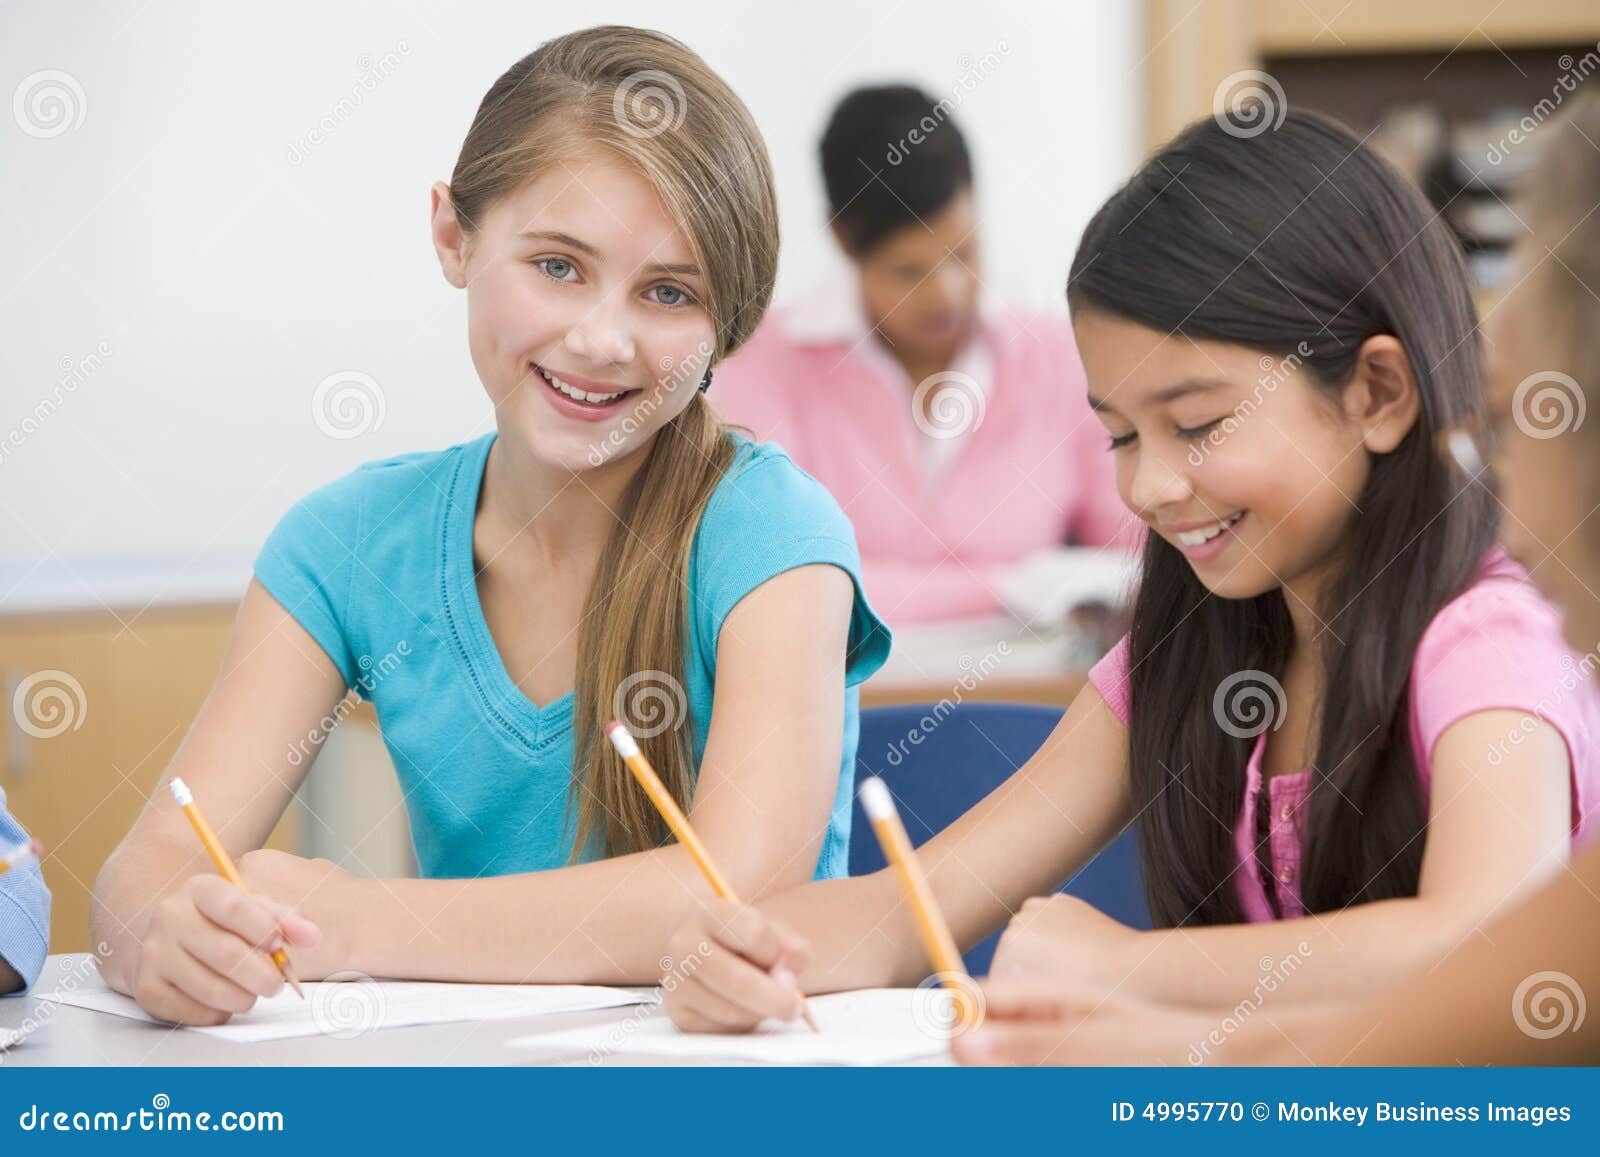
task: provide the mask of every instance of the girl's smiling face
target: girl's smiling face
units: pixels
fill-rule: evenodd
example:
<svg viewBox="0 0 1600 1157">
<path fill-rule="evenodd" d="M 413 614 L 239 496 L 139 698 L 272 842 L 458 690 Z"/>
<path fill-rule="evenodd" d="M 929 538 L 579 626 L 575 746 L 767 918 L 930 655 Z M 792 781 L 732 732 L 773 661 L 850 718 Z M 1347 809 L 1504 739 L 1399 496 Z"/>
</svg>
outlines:
<svg viewBox="0 0 1600 1157">
<path fill-rule="evenodd" d="M 1311 581 L 1307 599 L 1325 575 L 1353 518 L 1370 469 L 1368 453 L 1392 451 L 1415 418 L 1416 391 L 1397 341 L 1375 337 L 1364 344 L 1357 374 L 1338 396 L 1311 383 L 1297 357 L 1279 359 L 1245 346 L 1168 335 L 1099 311 L 1083 309 L 1075 319 L 1076 335 L 1090 384 L 1090 401 L 1110 435 L 1120 496 L 1131 511 L 1186 557 L 1202 584 L 1222 598 L 1245 598 Z"/>
<path fill-rule="evenodd" d="M 592 151 L 560 163 L 491 205 L 471 238 L 464 237 L 442 185 L 434 187 L 433 237 L 448 281 L 467 290 L 470 355 L 494 405 L 503 432 L 516 434 L 536 460 L 577 472 L 641 449 L 692 401 L 715 348 L 714 322 L 706 306 L 706 276 L 695 259 L 686 234 L 651 185 L 633 167 L 604 152 Z"/>
</svg>

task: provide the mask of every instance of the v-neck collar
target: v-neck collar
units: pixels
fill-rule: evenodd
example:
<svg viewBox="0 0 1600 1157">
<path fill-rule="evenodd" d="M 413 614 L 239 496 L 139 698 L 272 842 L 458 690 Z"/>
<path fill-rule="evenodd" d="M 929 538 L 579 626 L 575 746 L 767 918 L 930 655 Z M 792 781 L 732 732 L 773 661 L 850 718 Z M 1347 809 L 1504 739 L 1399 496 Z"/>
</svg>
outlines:
<svg viewBox="0 0 1600 1157">
<path fill-rule="evenodd" d="M 475 515 L 488 455 L 498 433 L 494 431 L 465 446 L 450 483 L 446 505 L 441 566 L 444 605 L 450 629 L 484 705 L 532 748 L 543 748 L 556 741 L 571 725 L 574 696 L 573 690 L 542 707 L 532 702 L 511 677 L 487 624 L 477 589 L 473 545 Z"/>
</svg>

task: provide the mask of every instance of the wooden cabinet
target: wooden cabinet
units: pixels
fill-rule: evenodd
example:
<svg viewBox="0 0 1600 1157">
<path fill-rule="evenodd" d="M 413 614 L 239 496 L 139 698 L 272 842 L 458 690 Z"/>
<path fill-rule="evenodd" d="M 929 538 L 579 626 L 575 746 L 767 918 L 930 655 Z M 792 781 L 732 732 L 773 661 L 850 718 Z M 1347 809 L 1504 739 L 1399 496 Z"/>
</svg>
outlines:
<svg viewBox="0 0 1600 1157">
<path fill-rule="evenodd" d="M 52 952 L 86 951 L 90 894 L 97 873 L 157 785 L 215 677 L 230 635 L 233 604 L 133 611 L 0 616 L 0 669 L 6 690 L 0 782 L 13 815 L 47 845 L 43 870 L 52 892 Z M 274 834 L 269 846 L 295 849 L 296 813 L 291 809 Z"/>
<path fill-rule="evenodd" d="M 1347 83 L 1358 89 L 1370 83 L 1359 64 L 1402 53 L 1431 53 L 1435 58 L 1480 56 L 1486 65 L 1478 74 L 1479 84 L 1492 86 L 1505 79 L 1505 97 L 1520 106 L 1524 85 L 1549 87 L 1549 77 L 1518 75 L 1526 71 L 1506 63 L 1506 54 L 1533 47 L 1571 45 L 1578 55 L 1595 48 L 1600 34 L 1600 6 L 1589 0 L 1408 0 L 1403 4 L 1388 0 L 1146 0 L 1143 69 L 1146 95 L 1146 146 L 1154 149 L 1191 121 L 1212 111 L 1216 88 L 1230 75 L 1248 69 L 1275 71 L 1282 60 L 1338 60 Z M 1429 65 L 1417 70 L 1416 75 L 1434 81 Z"/>
</svg>

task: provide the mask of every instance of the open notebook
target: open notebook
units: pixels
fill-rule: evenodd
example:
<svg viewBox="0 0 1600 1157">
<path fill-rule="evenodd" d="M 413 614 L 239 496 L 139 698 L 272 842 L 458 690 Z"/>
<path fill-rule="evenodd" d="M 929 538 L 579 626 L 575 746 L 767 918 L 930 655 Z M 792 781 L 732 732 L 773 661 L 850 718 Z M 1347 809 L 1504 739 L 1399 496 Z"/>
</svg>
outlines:
<svg viewBox="0 0 1600 1157">
<path fill-rule="evenodd" d="M 597 1063 L 609 1056 L 647 1058 L 696 1058 L 716 1062 L 742 1062 L 787 1065 L 884 1065 L 945 1055 L 954 1022 L 954 1007 L 949 993 L 941 989 L 869 989 L 812 997 L 808 1003 L 820 1031 L 814 1034 L 804 1023 L 766 1022 L 750 1035 L 680 1033 L 655 1005 L 610 1024 L 536 1034 L 511 1040 L 511 1046 L 559 1056 L 580 1056 Z"/>
<path fill-rule="evenodd" d="M 550 1013 L 583 1011 L 638 1004 L 651 998 L 653 990 L 571 985 L 509 985 L 395 981 L 356 977 L 348 980 L 304 983 L 304 1001 L 287 988 L 274 997 L 260 1000 L 249 1012 L 234 1016 L 228 1023 L 213 1027 L 187 1027 L 183 1029 L 233 1041 L 258 1041 L 307 1036 L 355 1037 L 386 1028 L 459 1021 L 506 1019 Z M 166 1025 L 143 1011 L 133 1000 L 115 992 L 96 976 L 73 990 L 39 993 L 39 998 L 89 1010 Z"/>
</svg>

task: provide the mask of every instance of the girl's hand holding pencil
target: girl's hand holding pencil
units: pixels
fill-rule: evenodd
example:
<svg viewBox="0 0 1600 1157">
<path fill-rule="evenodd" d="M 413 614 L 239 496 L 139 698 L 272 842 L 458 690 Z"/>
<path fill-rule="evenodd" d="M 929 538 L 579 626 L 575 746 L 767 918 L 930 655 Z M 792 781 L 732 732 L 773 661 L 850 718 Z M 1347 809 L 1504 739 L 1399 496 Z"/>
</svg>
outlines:
<svg viewBox="0 0 1600 1157">
<path fill-rule="evenodd" d="M 142 942 L 131 994 L 149 1014 L 177 1023 L 209 1026 L 224 1023 L 234 1014 L 250 1010 L 258 998 L 276 995 L 287 981 L 273 955 L 316 947 L 322 938 L 320 929 L 292 908 L 249 891 L 214 870 L 191 875 L 156 903 Z"/>
<path fill-rule="evenodd" d="M 663 982 L 666 1009 L 677 1028 L 693 1032 L 735 1032 L 751 1030 L 765 1017 L 783 1016 L 777 1009 L 788 1007 L 784 990 L 809 959 L 809 944 L 799 935 L 755 909 L 730 904 L 710 910 L 675 933 L 668 945 L 678 974 Z M 878 779 L 867 779 L 860 787 L 861 802 L 912 914 L 926 956 L 934 971 L 930 978 L 949 992 L 957 1036 L 981 1024 L 984 1000 L 977 985 L 965 971 L 963 960 L 900 820 L 887 787 Z"/>
<path fill-rule="evenodd" d="M 320 930 L 309 920 L 265 897 L 244 892 L 218 874 L 196 874 L 158 901 L 143 941 L 132 995 L 149 1014 L 178 1023 L 209 1026 L 225 1023 L 233 1014 L 248 1011 L 259 997 L 275 996 L 287 982 L 271 958 L 275 950 L 314 947 L 321 939 Z"/>
<path fill-rule="evenodd" d="M 798 979 L 812 955 L 808 941 L 754 907 L 712 899 L 697 918 L 679 928 L 669 941 L 667 955 L 673 965 L 663 980 L 664 1004 L 674 1023 L 683 1031 L 719 1033 L 751 1031 L 765 1019 L 794 1020 L 800 1015 L 801 1000 L 797 992 Z"/>
<path fill-rule="evenodd" d="M 698 921 L 678 931 L 669 943 L 670 966 L 661 983 L 673 1018 L 685 1030 L 715 1032 L 748 1031 L 767 1018 L 783 1020 L 803 1019 L 814 1032 L 818 1029 L 807 1008 L 798 980 L 810 958 L 809 946 L 802 938 L 753 909 L 742 905 L 675 800 L 670 795 L 631 734 L 620 722 L 612 721 L 606 734 L 681 845 L 687 850 L 717 897 Z M 680 990 L 685 990 L 674 1005 L 671 997 Z"/>
</svg>

